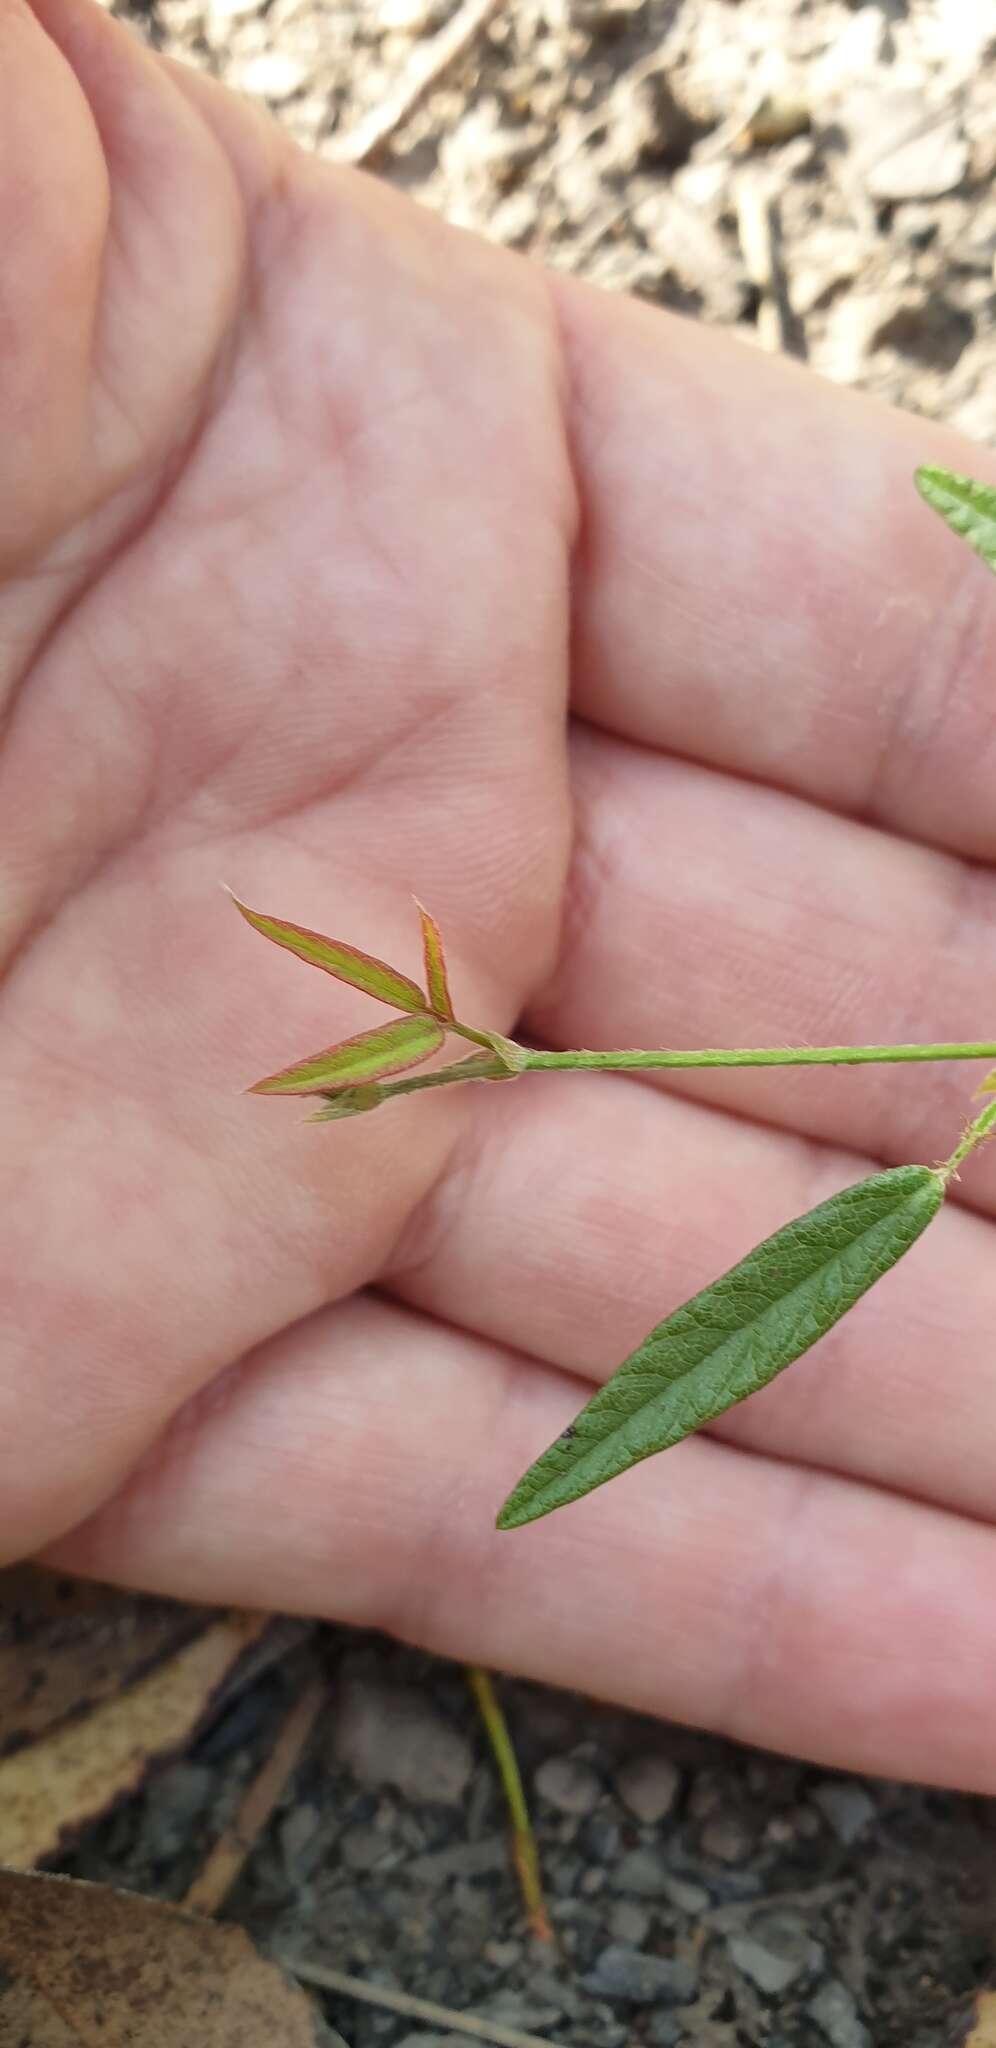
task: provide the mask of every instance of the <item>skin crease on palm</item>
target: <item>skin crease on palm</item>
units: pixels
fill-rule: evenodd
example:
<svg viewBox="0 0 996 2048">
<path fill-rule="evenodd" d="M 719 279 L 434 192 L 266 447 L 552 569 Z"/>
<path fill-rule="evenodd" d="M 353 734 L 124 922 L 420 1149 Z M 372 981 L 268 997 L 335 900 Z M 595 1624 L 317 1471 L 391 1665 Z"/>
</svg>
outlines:
<svg viewBox="0 0 996 2048">
<path fill-rule="evenodd" d="M 460 1014 L 558 1046 L 970 1038 L 996 1029 L 996 590 L 914 496 L 918 460 L 985 472 L 979 451 L 716 335 L 588 289 L 461 235 L 371 181 L 320 166 L 219 90 L 152 57 L 87 0 L 0 0 L 0 683 L 1 1182 L 0 1551 L 187 1598 L 321 1613 L 833 1764 L 996 1790 L 991 1704 L 996 1684 L 996 1149 L 978 1155 L 925 1240 L 814 1353 L 716 1428 L 539 1525 L 498 1536 L 492 1518 L 515 1479 L 647 1328 L 787 1218 L 879 1164 L 946 1156 L 958 1136 L 978 1068 L 701 1076 L 668 1088 L 645 1079 L 570 1074 L 415 1098 L 351 1124 L 309 1129 L 292 1103 L 243 1097 L 246 1083 L 387 1014 L 249 933 L 217 887 L 419 970 L 413 890 L 441 921 Z"/>
</svg>

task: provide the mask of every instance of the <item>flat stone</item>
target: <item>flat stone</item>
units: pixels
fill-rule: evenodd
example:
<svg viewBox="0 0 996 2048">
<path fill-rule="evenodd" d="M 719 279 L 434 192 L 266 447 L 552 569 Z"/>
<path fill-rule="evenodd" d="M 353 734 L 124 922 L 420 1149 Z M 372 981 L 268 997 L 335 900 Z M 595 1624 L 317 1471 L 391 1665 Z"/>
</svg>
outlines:
<svg viewBox="0 0 996 2048">
<path fill-rule="evenodd" d="M 609 1915 L 609 1930 L 614 1940 L 627 1945 L 638 1947 L 646 1938 L 650 1930 L 652 1915 L 647 1907 L 632 1899 L 622 1899 L 615 1902 Z"/>
<path fill-rule="evenodd" d="M 706 1856 L 727 1864 L 737 1864 L 747 1860 L 754 1849 L 754 1835 L 745 1822 L 735 1814 L 723 1814 L 719 1813 L 710 1818 L 701 1831 L 700 1844 L 703 1852 Z"/>
<path fill-rule="evenodd" d="M 848 1846 L 857 1840 L 876 1819 L 877 1811 L 873 1800 L 863 1785 L 856 1781 L 841 1778 L 824 1780 L 814 1788 L 808 1796 L 839 1840 Z"/>
<path fill-rule="evenodd" d="M 833 2048 L 871 2048 L 871 2036 L 858 2015 L 854 1998 L 849 1989 L 838 1979 L 830 1979 L 807 2004 L 806 2012 Z"/>
<path fill-rule="evenodd" d="M 460 1730 L 447 1721 L 427 1695 L 413 1687 L 392 1684 L 348 1667 L 343 1673 L 332 1738 L 333 1754 L 362 1784 L 373 1787 L 391 1785 L 412 1801 L 459 1805 L 470 1780 L 474 1761 L 470 1743 Z"/>
<path fill-rule="evenodd" d="M 936 198 L 954 190 L 961 184 L 968 166 L 968 145 L 956 114 L 943 104 L 930 104 L 921 86 L 870 87 L 862 83 L 849 97 L 840 122 L 851 144 L 853 170 L 872 199 L 896 202 Z"/>
<path fill-rule="evenodd" d="M 813 1977 L 823 1967 L 824 1950 L 807 1932 L 802 1922 L 796 1916 L 771 1914 L 757 1921 L 749 1934 L 737 1934 L 728 1938 L 728 1950 L 735 1965 L 765 1996 L 778 1997 L 803 1976 Z"/>
<path fill-rule="evenodd" d="M 701 1886 L 689 1880 L 668 1875 L 664 1880 L 662 1896 L 679 1911 L 696 1919 L 709 1908 L 711 1902 L 709 1893 Z"/>
<path fill-rule="evenodd" d="M 615 1778 L 615 1788 L 624 1805 L 644 1825 L 656 1825 L 673 1810 L 679 1795 L 681 1784 L 680 1771 L 667 1757 L 648 1754 L 630 1759 L 621 1766 Z"/>
<path fill-rule="evenodd" d="M 598 1996 L 621 1999 L 634 2004 L 670 2003 L 679 2005 L 689 2003 L 695 1997 L 698 1981 L 697 1967 L 688 1960 L 659 1957 L 621 1943 L 613 1943 L 604 1949 L 597 1959 L 594 1969 L 582 1978 L 585 1987 Z"/>
<path fill-rule="evenodd" d="M 619 1861 L 612 1875 L 613 1889 L 645 1898 L 666 1898 L 670 1874 L 660 1850 L 642 1845 L 626 1853 Z"/>
<path fill-rule="evenodd" d="M 798 1975 L 801 1967 L 799 1963 L 776 1955 L 760 1942 L 749 1936 L 732 1937 L 728 1943 L 729 1953 L 737 1969 L 744 1975 L 765 1995 L 775 1996 L 785 1991 Z"/>
<path fill-rule="evenodd" d="M 388 1861 L 396 1863 L 399 1859 L 397 1846 L 379 1829 L 369 1824 L 357 1823 L 344 1831 L 337 1846 L 337 1854 L 348 1869 L 360 1872 L 370 1872 Z"/>
<path fill-rule="evenodd" d="M 583 1817 L 591 1814 L 602 1796 L 603 1788 L 599 1779 L 590 1766 L 577 1758 L 566 1756 L 545 1759 L 535 1772 L 534 1785 L 537 1796 L 563 1814 Z"/>
</svg>

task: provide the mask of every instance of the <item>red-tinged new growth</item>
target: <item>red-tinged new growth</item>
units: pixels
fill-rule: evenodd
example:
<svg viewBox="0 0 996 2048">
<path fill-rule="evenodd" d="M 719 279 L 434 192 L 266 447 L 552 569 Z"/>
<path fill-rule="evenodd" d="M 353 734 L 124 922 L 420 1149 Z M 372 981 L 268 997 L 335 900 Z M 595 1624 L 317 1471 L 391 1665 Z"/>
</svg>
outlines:
<svg viewBox="0 0 996 2048">
<path fill-rule="evenodd" d="M 449 988 L 442 939 L 438 925 L 421 903 L 415 898 L 421 925 L 426 981 L 430 1008 L 435 1016 L 449 1024 L 456 1020 Z"/>
<path fill-rule="evenodd" d="M 394 1007 L 410 1012 L 424 1012 L 427 1008 L 427 997 L 414 981 L 378 958 L 304 927 L 254 911 L 229 891 L 238 911 L 255 930 L 310 964 Z"/>
<path fill-rule="evenodd" d="M 388 1024 L 360 1033 L 257 1082 L 248 1092 L 264 1094 L 321 1094 L 383 1079 L 421 1064 L 444 1043 L 445 1032 L 438 1020 L 428 1015 L 401 1017 Z"/>
<path fill-rule="evenodd" d="M 450 994 L 441 934 L 434 919 L 415 898 L 421 924 L 427 989 L 424 993 L 412 979 L 376 957 L 297 924 L 254 911 L 229 891 L 242 917 L 262 935 L 333 976 L 409 1014 L 389 1024 L 347 1039 L 263 1079 L 246 1092 L 282 1094 L 323 1094 L 329 1096 L 328 1120 L 378 1104 L 395 1090 L 381 1090 L 380 1083 L 426 1061 L 451 1032 L 485 1049 L 499 1062 L 494 1072 L 489 1062 L 479 1078 L 508 1078 L 523 1070 L 529 1055 L 501 1034 L 474 1029 L 457 1019 Z M 469 1078 L 472 1061 L 465 1060 L 452 1069 L 440 1070 L 444 1078 Z M 436 1084 L 434 1075 L 397 1083 L 397 1092 Z"/>
</svg>

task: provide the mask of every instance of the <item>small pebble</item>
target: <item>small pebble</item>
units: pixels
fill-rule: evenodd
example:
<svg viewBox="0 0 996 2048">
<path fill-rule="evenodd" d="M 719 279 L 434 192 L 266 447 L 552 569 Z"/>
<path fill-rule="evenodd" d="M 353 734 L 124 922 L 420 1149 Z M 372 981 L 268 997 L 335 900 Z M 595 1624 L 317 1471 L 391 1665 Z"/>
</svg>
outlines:
<svg viewBox="0 0 996 2048">
<path fill-rule="evenodd" d="M 853 1995 L 839 1979 L 830 1979 L 807 2004 L 806 2011 L 830 2044 L 830 2048 L 870 2048 L 871 2036 L 859 2017 Z"/>
<path fill-rule="evenodd" d="M 616 1890 L 648 1898 L 666 1897 L 670 1876 L 661 1852 L 655 1848 L 644 1846 L 631 1850 L 621 1858 L 613 1874 L 613 1886 Z"/>
<path fill-rule="evenodd" d="M 359 1823 L 344 1830 L 337 1846 L 337 1855 L 346 1867 L 357 1872 L 369 1872 L 389 1861 L 398 1861 L 398 1850 L 383 1831 L 369 1824 Z"/>
<path fill-rule="evenodd" d="M 622 1999 L 634 2004 L 658 2003 L 687 2004 L 695 1997 L 698 1980 L 697 1966 L 688 1960 L 659 1957 L 621 1943 L 613 1943 L 603 1950 L 594 1967 L 581 1981 L 596 1995 Z"/>
<path fill-rule="evenodd" d="M 824 1965 L 824 1950 L 808 1933 L 803 1922 L 796 1916 L 785 1913 L 759 1917 L 750 1933 L 730 1936 L 727 1945 L 735 1966 L 767 1997 L 779 1997 L 802 1976 L 814 1977 Z"/>
<path fill-rule="evenodd" d="M 591 1814 L 601 1798 L 603 1788 L 596 1774 L 589 1765 L 576 1758 L 562 1756 L 548 1758 L 536 1771 L 534 1781 L 537 1796 L 565 1815 L 584 1817 Z"/>
<path fill-rule="evenodd" d="M 621 1943 L 639 1947 L 646 1938 L 651 1926 L 652 1915 L 648 1908 L 631 1899 L 622 1899 L 613 1904 L 609 1917 L 609 1930 L 614 1940 Z"/>
<path fill-rule="evenodd" d="M 672 2015 L 664 2012 L 657 2012 L 651 2016 L 647 2031 L 647 2038 L 654 2048 L 679 2048 L 687 2039 L 682 2023 Z"/>
<path fill-rule="evenodd" d="M 664 1879 L 662 1896 L 673 1906 L 681 1912 L 694 1918 L 701 1916 L 709 1907 L 711 1903 L 709 1893 L 701 1886 L 689 1880 L 668 1875 Z"/>
<path fill-rule="evenodd" d="M 642 1824 L 654 1826 L 673 1810 L 680 1792 L 681 1778 L 677 1768 L 667 1757 L 649 1754 L 633 1758 L 622 1765 L 615 1778 L 615 1788 L 624 1805 Z"/>
<path fill-rule="evenodd" d="M 411 1802 L 434 1802 L 455 1805 L 461 1802 L 473 1772 L 474 1755 L 467 1737 L 441 1714 L 428 1694 L 413 1687 L 391 1684 L 356 1668 L 350 1669 L 346 1659 L 341 1680 L 338 1707 L 333 1730 L 333 1747 L 336 1760 L 349 1768 L 360 1783 L 369 1786 L 393 1785 Z"/>
<path fill-rule="evenodd" d="M 196 1831 L 195 1825 L 210 1802 L 216 1783 L 214 1775 L 206 1765 L 187 1760 L 178 1760 L 151 1778 L 146 1789 L 143 1834 L 149 1855 L 155 1860 L 170 1860 L 183 1851 Z"/>
<path fill-rule="evenodd" d="M 842 1844 L 849 1845 L 858 1839 L 877 1818 L 875 1803 L 863 1785 L 854 1780 L 830 1778 L 813 1787 L 809 1797 Z"/>
<path fill-rule="evenodd" d="M 734 1814 L 717 1814 L 706 1823 L 701 1832 L 700 1843 L 703 1854 L 718 1861 L 728 1864 L 736 1864 L 746 1861 L 753 1851 L 754 1839 L 752 1832 L 741 1818 Z"/>
</svg>

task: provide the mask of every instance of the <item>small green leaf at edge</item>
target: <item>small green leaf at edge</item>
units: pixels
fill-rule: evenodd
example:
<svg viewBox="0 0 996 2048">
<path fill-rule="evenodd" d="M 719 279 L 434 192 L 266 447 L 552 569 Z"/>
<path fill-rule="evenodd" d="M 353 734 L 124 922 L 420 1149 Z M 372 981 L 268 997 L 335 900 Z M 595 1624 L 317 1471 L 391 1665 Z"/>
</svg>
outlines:
<svg viewBox="0 0 996 2048">
<path fill-rule="evenodd" d="M 427 1005 L 426 996 L 414 981 L 378 958 L 304 927 L 254 911 L 229 891 L 238 911 L 254 929 L 307 962 L 320 968 L 342 981 L 394 1007 L 410 1012 L 425 1012 Z"/>
<path fill-rule="evenodd" d="M 936 466 L 924 465 L 915 470 L 915 483 L 925 502 L 941 516 L 952 531 L 966 542 L 985 562 L 996 573 L 996 488 Z"/>
<path fill-rule="evenodd" d="M 445 1032 L 438 1020 L 427 1014 L 416 1017 L 402 1017 L 347 1039 L 257 1082 L 246 1092 L 260 1094 L 312 1094 L 377 1081 L 420 1064 L 444 1043 Z"/>
<path fill-rule="evenodd" d="M 414 898 L 421 926 L 425 972 L 429 1006 L 434 1014 L 446 1023 L 456 1020 L 449 988 L 442 938 L 438 925 L 419 900 Z"/>
<path fill-rule="evenodd" d="M 849 1187 L 787 1225 L 752 1250 L 746 1258 L 656 1326 L 514 1488 L 496 1519 L 499 1530 L 515 1529 L 579 1498 L 647 1457 L 673 1445 L 765 1385 L 822 1337 L 911 1246 L 943 1204 L 943 1175 L 925 1166 L 896 1167 Z"/>
</svg>

